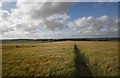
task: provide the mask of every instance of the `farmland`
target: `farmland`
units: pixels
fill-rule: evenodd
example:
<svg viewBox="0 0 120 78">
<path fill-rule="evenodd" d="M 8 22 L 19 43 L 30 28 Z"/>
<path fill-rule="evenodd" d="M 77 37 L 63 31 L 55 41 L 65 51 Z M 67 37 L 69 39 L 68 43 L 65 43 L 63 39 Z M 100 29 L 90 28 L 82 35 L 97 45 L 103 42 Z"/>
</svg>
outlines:
<svg viewBox="0 0 120 78">
<path fill-rule="evenodd" d="M 2 46 L 2 75 L 5 76 L 66 76 L 72 77 L 77 76 L 117 76 L 119 75 L 118 70 L 118 43 L 115 41 L 60 41 L 62 42 L 57 42 L 41 43 L 37 42 L 27 43 L 28 42 L 15 43 L 9 42 L 11 43 L 3 43 Z"/>
</svg>

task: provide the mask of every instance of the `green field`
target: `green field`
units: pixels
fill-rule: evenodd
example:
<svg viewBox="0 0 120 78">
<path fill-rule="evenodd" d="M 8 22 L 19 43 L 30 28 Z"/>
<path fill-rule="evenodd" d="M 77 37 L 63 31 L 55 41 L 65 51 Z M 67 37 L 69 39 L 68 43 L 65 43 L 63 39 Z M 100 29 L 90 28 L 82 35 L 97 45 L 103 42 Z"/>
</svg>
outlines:
<svg viewBox="0 0 120 78">
<path fill-rule="evenodd" d="M 3 43 L 2 46 L 2 75 L 5 76 L 66 76 L 72 77 L 77 76 L 117 76 L 119 75 L 118 70 L 118 43 L 114 41 L 75 41 L 77 42 L 71 41 L 63 41 L 61 42 L 42 43 L 28 43 L 24 42 L 17 44 L 19 43 Z"/>
</svg>

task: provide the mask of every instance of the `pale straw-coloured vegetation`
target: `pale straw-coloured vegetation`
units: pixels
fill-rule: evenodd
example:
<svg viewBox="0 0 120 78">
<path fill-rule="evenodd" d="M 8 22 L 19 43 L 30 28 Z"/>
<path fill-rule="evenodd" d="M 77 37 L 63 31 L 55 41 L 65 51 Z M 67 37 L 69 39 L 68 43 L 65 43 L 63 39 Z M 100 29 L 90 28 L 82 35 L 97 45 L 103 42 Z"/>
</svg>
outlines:
<svg viewBox="0 0 120 78">
<path fill-rule="evenodd" d="M 80 68 L 82 67 L 78 67 L 78 65 L 76 65 L 79 61 L 76 62 L 76 58 L 77 59 L 79 60 L 78 55 L 75 54 L 80 54 L 78 52 L 79 52 L 88 67 L 88 68 L 91 72 L 93 76 L 117 76 L 118 74 L 118 47 L 117 42 L 108 41 L 104 42 L 96 41 L 63 41 L 61 42 L 42 43 L 25 43 L 27 42 L 16 44 L 18 43 L 3 43 L 2 50 L 2 75 L 5 76 L 67 76 L 71 77 L 76 76 L 76 71 L 79 70 L 83 70 L 81 69 L 75 69 L 77 68 L 75 67 Z M 78 49 L 79 50 L 75 50 L 74 45 L 76 43 Z M 81 63 L 78 63 L 79 65 L 80 66 L 81 66 Z M 77 53 L 75 52 L 76 51 L 77 51 Z M 81 73 L 80 71 L 79 73 Z"/>
</svg>

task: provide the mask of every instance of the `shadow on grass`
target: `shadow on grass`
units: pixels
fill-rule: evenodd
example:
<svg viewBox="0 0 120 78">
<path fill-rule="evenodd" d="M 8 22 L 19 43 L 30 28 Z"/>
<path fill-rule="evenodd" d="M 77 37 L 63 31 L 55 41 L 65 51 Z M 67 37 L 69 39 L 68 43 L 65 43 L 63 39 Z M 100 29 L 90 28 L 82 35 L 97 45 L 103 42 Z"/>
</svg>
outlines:
<svg viewBox="0 0 120 78">
<path fill-rule="evenodd" d="M 81 57 L 80 51 L 75 43 L 74 48 L 75 58 L 74 59 L 76 71 L 75 74 L 76 78 L 79 78 L 81 76 L 89 76 L 91 78 L 92 76 L 92 74 L 89 69 L 85 62 L 85 61 L 82 56 Z"/>
</svg>

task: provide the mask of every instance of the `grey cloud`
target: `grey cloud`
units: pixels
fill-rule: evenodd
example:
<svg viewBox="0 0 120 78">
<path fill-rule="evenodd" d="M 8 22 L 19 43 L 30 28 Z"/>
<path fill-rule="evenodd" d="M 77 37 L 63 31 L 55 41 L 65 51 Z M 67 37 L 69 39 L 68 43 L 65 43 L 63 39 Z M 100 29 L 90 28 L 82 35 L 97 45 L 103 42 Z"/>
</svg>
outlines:
<svg viewBox="0 0 120 78">
<path fill-rule="evenodd" d="M 67 14 L 68 7 L 72 5 L 72 3 L 68 2 L 49 2 L 45 3 L 41 2 L 23 2 L 19 3 L 18 1 L 17 6 L 17 8 L 13 10 L 11 14 L 10 14 L 6 11 L 4 12 L 3 17 L 4 19 L 0 25 L 0 31 L 4 32 L 2 35 L 7 38 L 13 37 L 14 38 L 55 38 L 79 37 L 98 37 L 113 36 L 117 36 L 118 28 L 118 22 L 117 18 L 108 17 L 107 15 L 96 18 L 92 17 L 92 16 L 80 18 L 72 21 L 70 22 L 66 21 L 71 17 Z M 64 32 L 61 30 L 66 28 L 69 28 L 65 30 L 67 31 L 65 32 Z M 49 33 L 49 31 L 53 32 L 54 33 Z M 68 25 L 65 24 L 68 22 Z M 40 33 L 43 32 L 43 31 L 46 33 Z M 60 33 L 57 31 L 61 31 Z M 35 31 L 39 30 L 38 31 L 38 32 Z M 41 32 L 39 32 L 40 30 Z M 43 29 L 45 30 L 42 30 Z M 70 32 L 69 30 L 70 29 Z M 75 30 L 72 30 L 73 29 Z"/>
<path fill-rule="evenodd" d="M 44 1 L 49 2 L 119 2 L 119 0 L 88 0 L 90 1 L 86 0 L 19 0 L 17 1 L 24 2 L 46 2 Z M 12 1 L 14 2 L 15 1 L 11 0 Z M 8 2 L 9 2 L 10 1 L 8 1 Z M 6 1 L 7 1 L 7 0 L 6 0 Z"/>
<path fill-rule="evenodd" d="M 55 13 L 47 17 L 46 16 L 44 20 L 36 20 L 29 17 L 28 16 L 30 15 L 26 14 L 25 14 L 19 11 L 21 10 L 19 8 L 15 10 L 14 9 L 13 13 L 6 15 L 2 16 L 5 17 L 9 20 L 7 21 L 2 21 L 1 26 L 0 25 L 1 30 L 0 31 L 5 32 L 3 33 L 2 34 L 3 38 L 43 38 L 48 36 L 46 35 L 45 37 L 45 34 L 42 34 L 38 32 L 39 33 L 32 33 L 37 31 L 36 30 L 43 28 L 42 27 L 42 26 L 46 26 L 46 29 L 43 30 L 49 29 L 47 30 L 51 31 L 61 29 L 62 29 L 66 26 L 64 26 L 64 21 L 66 21 L 69 17 L 66 13 L 62 14 L 61 12 L 61 14 L 57 14 Z M 23 14 L 24 15 L 19 15 L 19 14 Z M 7 13 L 9 12 L 4 12 Z M 47 35 L 47 32 L 46 33 Z"/>
<path fill-rule="evenodd" d="M 20 12 L 21 11 L 24 13 L 22 14 L 27 14 L 33 19 L 43 19 L 52 15 L 57 14 L 63 14 L 67 12 L 68 7 L 72 4 L 74 3 L 68 2 L 31 2 L 33 3 L 29 2 L 24 2 L 19 4 L 18 2 L 18 7 Z"/>
<path fill-rule="evenodd" d="M 12 24 L 10 20 L 12 20 L 10 18 L 11 14 L 7 11 L 3 10 L 1 10 L 1 18 L 2 16 L 0 24 L 0 30 L 1 34 L 4 34 L 6 32 L 13 31 L 13 29 Z"/>
<path fill-rule="evenodd" d="M 46 29 L 54 31 L 55 30 L 61 30 L 65 28 L 66 28 L 65 21 L 70 18 L 69 17 L 67 14 L 62 14 L 64 15 L 54 15 L 47 18 L 43 23 L 45 24 L 46 28 Z"/>
<path fill-rule="evenodd" d="M 25 20 L 25 21 L 27 20 L 27 22 L 26 22 L 22 21 L 22 26 L 20 27 L 20 24 L 15 25 L 17 26 L 17 28 L 22 28 L 27 31 L 29 31 L 33 29 L 35 30 L 36 29 L 41 27 L 42 26 L 46 26 L 46 30 L 47 29 L 50 31 L 59 30 L 60 28 L 60 30 L 66 27 L 65 26 L 64 24 L 67 19 L 69 19 L 69 16 L 67 14 L 68 7 L 72 5 L 73 4 L 75 3 L 67 2 L 21 2 L 19 3 L 18 1 L 17 6 L 17 10 L 16 8 L 12 14 L 12 16 L 21 20 L 26 17 L 28 18 L 30 18 Z M 32 24 L 28 23 L 29 22 L 34 22 L 32 21 L 37 21 Z M 38 25 L 36 25 L 34 24 L 38 23 Z M 30 20 L 28 19 L 32 19 L 33 20 Z"/>
<path fill-rule="evenodd" d="M 64 23 L 62 23 L 58 21 L 45 21 L 46 29 L 50 30 L 54 30 L 53 31 L 58 29 L 62 30 L 61 29 L 65 28 L 65 27 Z"/>
<path fill-rule="evenodd" d="M 103 16 L 96 18 L 94 18 L 90 16 L 89 17 L 85 17 L 77 19 L 69 23 L 68 26 L 77 30 L 83 29 L 96 30 L 100 30 L 106 28 L 116 28 L 118 25 L 118 20 L 114 18 L 111 18 L 107 16 Z"/>
<path fill-rule="evenodd" d="M 11 16 L 9 12 L 4 10 L 1 11 L 1 16 L 3 21 L 8 21 L 10 16 Z"/>
<path fill-rule="evenodd" d="M 74 29 L 74 31 L 79 31 L 83 33 L 78 33 L 75 35 L 79 35 L 78 34 L 82 36 L 83 37 L 102 37 L 107 36 L 108 37 L 113 36 L 117 36 L 118 35 L 117 31 L 118 33 L 118 22 L 117 18 L 115 18 L 109 17 L 105 15 L 106 16 L 103 16 L 96 18 L 89 16 L 91 17 L 85 17 L 77 19 L 69 23 L 68 26 Z"/>
</svg>

